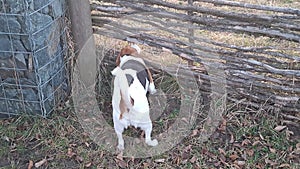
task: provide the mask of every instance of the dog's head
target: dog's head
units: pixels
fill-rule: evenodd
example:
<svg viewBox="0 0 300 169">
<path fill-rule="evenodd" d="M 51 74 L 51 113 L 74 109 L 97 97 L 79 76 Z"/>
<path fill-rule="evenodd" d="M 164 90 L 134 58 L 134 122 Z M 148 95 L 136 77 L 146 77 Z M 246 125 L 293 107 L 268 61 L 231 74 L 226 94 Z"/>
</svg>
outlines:
<svg viewBox="0 0 300 169">
<path fill-rule="evenodd" d="M 134 45 L 123 47 L 125 48 L 122 48 L 118 56 L 117 57 L 116 62 L 116 66 L 119 66 L 121 62 L 121 58 L 126 55 L 134 55 L 135 53 L 139 54 L 141 50 L 135 43 Z"/>
</svg>

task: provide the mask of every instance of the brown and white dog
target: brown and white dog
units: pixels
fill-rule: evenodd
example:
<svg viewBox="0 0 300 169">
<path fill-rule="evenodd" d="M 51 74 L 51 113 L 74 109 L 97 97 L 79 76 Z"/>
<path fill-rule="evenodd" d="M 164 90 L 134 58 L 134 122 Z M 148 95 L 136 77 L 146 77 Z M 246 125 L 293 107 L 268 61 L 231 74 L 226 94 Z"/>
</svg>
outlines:
<svg viewBox="0 0 300 169">
<path fill-rule="evenodd" d="M 115 76 L 114 81 L 114 87 L 112 99 L 113 115 L 114 128 L 118 138 L 118 149 L 123 151 L 124 147 L 124 142 L 122 134 L 127 127 L 131 125 L 137 128 L 138 127 L 145 131 L 145 143 L 151 146 L 156 146 L 158 143 L 157 139 L 151 140 L 152 122 L 150 118 L 149 111 L 150 110 L 149 105 L 148 99 L 146 95 L 148 91 L 152 94 L 156 92 L 155 86 L 153 81 L 152 76 L 149 70 L 141 58 L 133 57 L 140 53 L 141 49 L 136 45 L 131 46 L 127 46 L 122 49 L 116 60 L 116 67 L 111 73 Z"/>
</svg>

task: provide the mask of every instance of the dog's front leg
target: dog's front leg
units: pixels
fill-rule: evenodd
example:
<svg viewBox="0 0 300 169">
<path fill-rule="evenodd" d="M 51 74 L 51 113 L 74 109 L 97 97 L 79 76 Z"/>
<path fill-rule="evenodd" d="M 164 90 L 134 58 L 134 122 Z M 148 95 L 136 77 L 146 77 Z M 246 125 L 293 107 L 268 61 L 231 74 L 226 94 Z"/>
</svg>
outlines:
<svg viewBox="0 0 300 169">
<path fill-rule="evenodd" d="M 149 83 L 149 87 L 148 91 L 152 94 L 154 94 L 158 91 L 155 89 L 155 86 L 153 82 L 151 83 Z"/>
<path fill-rule="evenodd" d="M 149 85 L 148 90 L 151 94 L 155 94 L 156 92 L 155 86 L 154 83 L 151 72 L 150 72 L 149 68 L 146 68 L 148 75 L 149 81 Z"/>
<path fill-rule="evenodd" d="M 150 123 L 148 124 L 142 127 L 144 128 L 142 128 L 145 132 L 145 140 L 146 144 L 150 146 L 154 146 L 158 145 L 158 141 L 155 139 L 151 140 L 152 124 L 153 123 Z"/>
</svg>

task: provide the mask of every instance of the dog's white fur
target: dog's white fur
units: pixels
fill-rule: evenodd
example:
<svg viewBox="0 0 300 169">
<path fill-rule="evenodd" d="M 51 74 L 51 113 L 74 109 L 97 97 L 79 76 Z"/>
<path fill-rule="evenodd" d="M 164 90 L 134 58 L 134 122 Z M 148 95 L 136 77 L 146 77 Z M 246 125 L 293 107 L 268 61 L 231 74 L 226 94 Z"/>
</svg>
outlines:
<svg viewBox="0 0 300 169">
<path fill-rule="evenodd" d="M 156 91 L 154 83 L 150 83 L 147 79 L 145 89 L 140 82 L 137 77 L 137 72 L 132 69 L 128 69 L 122 70 L 120 67 L 129 60 L 136 60 L 145 65 L 142 59 L 131 56 L 125 55 L 119 59 L 121 59 L 120 65 L 115 68 L 111 73 L 115 76 L 114 83 L 114 88 L 112 100 L 114 128 L 118 138 L 118 149 L 123 151 L 124 147 L 124 140 L 122 136 L 124 129 L 131 125 L 137 128 L 138 127 L 145 131 L 145 143 L 151 146 L 155 146 L 159 143 L 156 139 L 152 140 L 151 137 L 152 128 L 152 124 L 149 113 L 149 104 L 148 100 L 146 96 L 148 90 L 151 94 L 155 93 Z M 122 99 L 124 101 L 128 111 L 123 114 L 123 118 L 120 118 L 121 112 L 120 107 L 120 103 Z M 126 73 L 133 77 L 133 82 L 129 87 L 126 77 Z M 130 46 L 135 49 L 138 53 L 142 50 L 136 45 Z M 131 97 L 134 101 L 133 106 L 130 102 Z"/>
</svg>

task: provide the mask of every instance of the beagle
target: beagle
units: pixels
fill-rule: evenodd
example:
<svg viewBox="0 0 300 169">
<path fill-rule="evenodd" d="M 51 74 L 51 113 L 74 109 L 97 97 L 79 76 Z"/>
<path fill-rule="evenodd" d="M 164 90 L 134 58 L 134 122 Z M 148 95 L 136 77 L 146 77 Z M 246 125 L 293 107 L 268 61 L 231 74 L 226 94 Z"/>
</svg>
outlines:
<svg viewBox="0 0 300 169">
<path fill-rule="evenodd" d="M 134 56 L 140 53 L 141 49 L 136 45 L 128 46 L 123 48 L 117 57 L 116 62 L 116 68 L 111 72 L 114 76 L 114 87 L 112 99 L 113 114 L 113 118 L 114 128 L 118 138 L 118 150 L 124 150 L 124 141 L 122 135 L 124 129 L 131 125 L 137 128 L 138 127 L 145 131 L 145 138 L 146 144 L 151 146 L 155 146 L 159 143 L 156 139 L 152 140 L 151 137 L 152 128 L 152 124 L 149 113 L 150 110 L 147 96 L 147 92 L 154 94 L 156 91 L 152 76 L 148 68 L 142 59 Z"/>
</svg>

